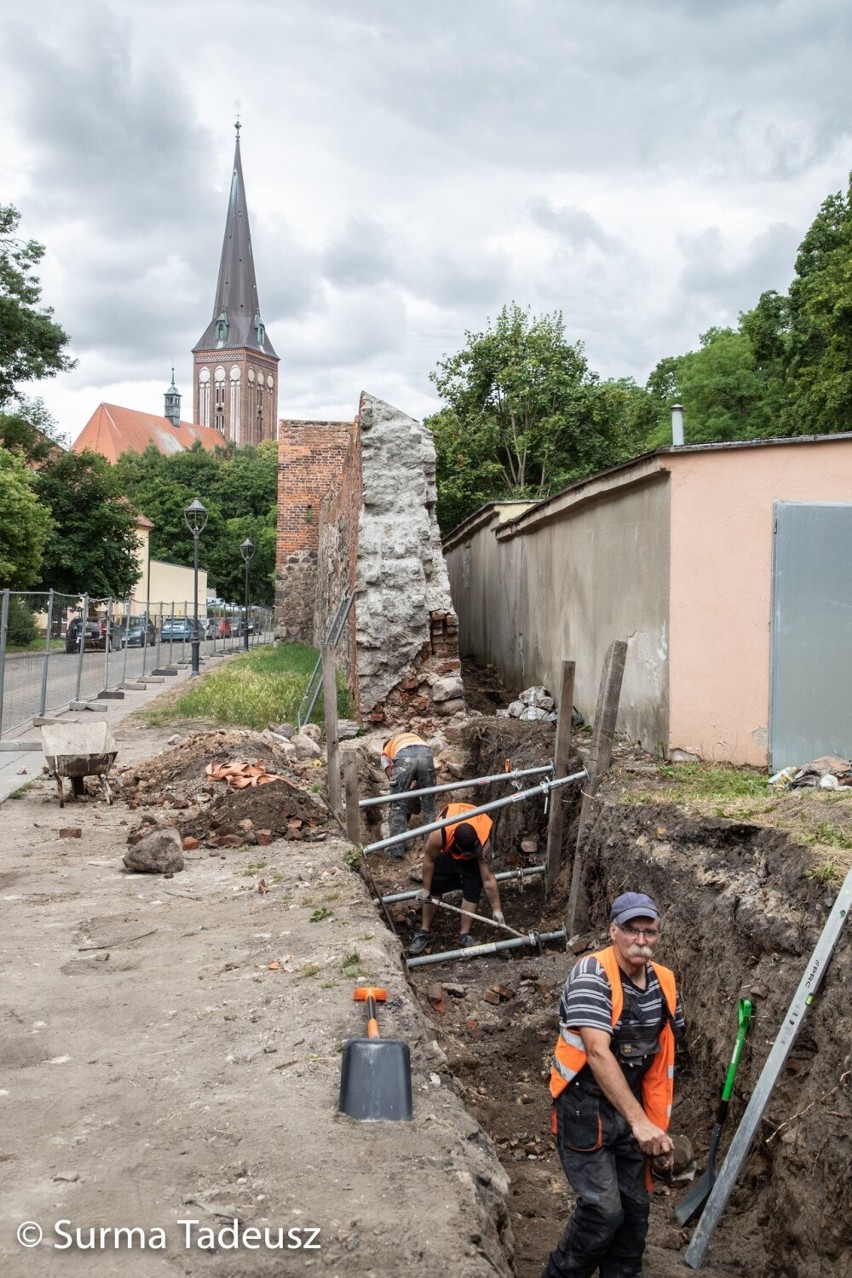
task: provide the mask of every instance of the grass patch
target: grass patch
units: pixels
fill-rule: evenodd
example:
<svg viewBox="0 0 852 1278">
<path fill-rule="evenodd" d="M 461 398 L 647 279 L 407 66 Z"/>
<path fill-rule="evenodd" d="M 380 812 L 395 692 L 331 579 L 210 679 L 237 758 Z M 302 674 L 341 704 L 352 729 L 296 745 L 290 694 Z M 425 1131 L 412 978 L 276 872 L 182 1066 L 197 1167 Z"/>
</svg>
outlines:
<svg viewBox="0 0 852 1278">
<path fill-rule="evenodd" d="M 308 645 L 290 643 L 259 648 L 251 652 L 230 658 L 226 665 L 201 677 L 178 696 L 162 704 L 140 709 L 140 717 L 150 726 L 166 726 L 180 719 L 200 719 L 219 724 L 243 725 L 261 732 L 269 723 L 296 722 L 300 706 L 317 659 L 317 651 Z M 337 710 L 341 717 L 351 716 L 351 697 L 342 675 L 338 673 Z M 311 720 L 322 726 L 324 722 L 323 697 L 320 693 Z"/>
<path fill-rule="evenodd" d="M 662 765 L 659 769 L 659 777 L 676 789 L 678 802 L 688 802 L 692 800 L 712 801 L 717 803 L 738 802 L 746 799 L 767 801 L 767 778 L 765 774 L 756 770 L 695 763 Z"/>
<path fill-rule="evenodd" d="M 321 907 L 313 911 L 309 918 L 309 922 L 314 923 L 333 917 L 333 912 L 325 907 Z"/>
<path fill-rule="evenodd" d="M 321 971 L 322 969 L 321 965 L 317 964 L 308 964 L 301 970 L 300 975 L 303 977 L 310 977 L 315 975 Z"/>
</svg>

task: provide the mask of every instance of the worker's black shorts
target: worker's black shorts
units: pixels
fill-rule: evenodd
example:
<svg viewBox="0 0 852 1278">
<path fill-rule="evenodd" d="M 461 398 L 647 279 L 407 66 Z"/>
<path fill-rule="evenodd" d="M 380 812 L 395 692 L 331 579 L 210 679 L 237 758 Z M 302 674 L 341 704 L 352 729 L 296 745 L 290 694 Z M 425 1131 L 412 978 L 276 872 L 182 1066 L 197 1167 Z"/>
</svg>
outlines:
<svg viewBox="0 0 852 1278">
<path fill-rule="evenodd" d="M 457 860 L 446 853 L 440 853 L 435 862 L 430 890 L 433 896 L 440 896 L 449 891 L 461 889 L 465 900 L 472 903 L 479 903 L 483 888 L 482 877 L 477 859 Z"/>
</svg>

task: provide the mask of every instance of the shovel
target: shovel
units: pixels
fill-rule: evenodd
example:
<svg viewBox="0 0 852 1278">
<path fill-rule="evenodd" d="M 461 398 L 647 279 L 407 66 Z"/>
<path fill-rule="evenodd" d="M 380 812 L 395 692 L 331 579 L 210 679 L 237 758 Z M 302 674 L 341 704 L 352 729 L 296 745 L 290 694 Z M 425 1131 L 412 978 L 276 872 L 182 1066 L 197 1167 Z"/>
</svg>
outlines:
<svg viewBox="0 0 852 1278">
<path fill-rule="evenodd" d="M 359 987 L 354 990 L 353 999 L 367 1003 L 368 1018 L 367 1037 L 346 1040 L 343 1051 L 338 1111 L 360 1121 L 409 1121 L 413 1118 L 409 1046 L 401 1041 L 380 1039 L 375 1005 L 386 1001 L 387 995 L 385 989 L 374 987 Z"/>
<path fill-rule="evenodd" d="M 675 1210 L 676 1219 L 681 1227 L 685 1226 L 701 1213 L 710 1195 L 716 1179 L 715 1161 L 722 1127 L 725 1120 L 742 1049 L 746 1038 L 752 1013 L 752 1003 L 744 998 L 738 1004 L 738 1032 L 729 1068 L 726 1077 L 711 1137 L 707 1169 Z"/>
<path fill-rule="evenodd" d="M 435 897 L 430 894 L 426 903 L 435 905 L 465 917 L 483 922 L 492 927 L 504 930 L 519 938 L 527 935 L 512 928 L 505 923 L 501 924 L 490 918 L 463 910 L 444 901 L 439 897 Z"/>
</svg>

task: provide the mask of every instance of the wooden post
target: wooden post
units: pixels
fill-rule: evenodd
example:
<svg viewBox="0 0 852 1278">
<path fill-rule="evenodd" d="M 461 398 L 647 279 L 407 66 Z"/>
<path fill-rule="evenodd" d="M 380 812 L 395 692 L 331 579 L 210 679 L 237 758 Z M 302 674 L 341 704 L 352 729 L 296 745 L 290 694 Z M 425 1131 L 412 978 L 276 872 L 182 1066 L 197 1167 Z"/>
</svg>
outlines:
<svg viewBox="0 0 852 1278">
<path fill-rule="evenodd" d="M 356 754 L 354 750 L 345 750 L 342 755 L 342 763 L 345 803 L 345 815 L 347 836 L 353 844 L 358 845 L 362 844 L 360 821 L 358 774 Z"/>
<path fill-rule="evenodd" d="M 337 707 L 337 693 L 334 649 L 331 644 L 325 643 L 322 648 L 322 668 L 325 728 L 327 759 L 327 782 L 329 805 L 332 812 L 342 823 L 343 815 L 341 789 L 340 758 Z"/>
<path fill-rule="evenodd" d="M 585 902 L 581 905 L 579 896 L 582 876 L 582 843 L 593 800 L 601 779 L 611 764 L 613 739 L 626 660 L 627 642 L 622 640 L 614 640 L 607 651 L 602 670 L 591 745 L 587 766 L 589 777 L 584 786 L 575 854 L 573 860 L 567 910 L 566 927 L 569 937 L 586 925 L 587 917 Z"/>
<path fill-rule="evenodd" d="M 558 704 L 558 714 L 555 746 L 553 780 L 567 775 L 567 765 L 570 754 L 575 668 L 575 661 L 563 660 L 561 686 Z M 565 795 L 565 787 L 550 793 L 546 854 L 545 859 L 545 896 L 549 897 L 552 892 L 561 867 L 561 852 L 564 818 L 563 806 Z"/>
</svg>

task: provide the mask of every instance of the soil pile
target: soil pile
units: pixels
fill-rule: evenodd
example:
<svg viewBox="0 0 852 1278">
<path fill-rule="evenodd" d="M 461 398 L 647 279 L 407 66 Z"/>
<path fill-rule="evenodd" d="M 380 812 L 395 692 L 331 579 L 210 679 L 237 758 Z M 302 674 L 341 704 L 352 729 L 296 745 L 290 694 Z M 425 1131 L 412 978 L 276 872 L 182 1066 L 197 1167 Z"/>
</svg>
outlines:
<svg viewBox="0 0 852 1278">
<path fill-rule="evenodd" d="M 300 760 L 280 747 L 271 735 L 238 729 L 195 733 L 157 757 L 120 772 L 121 793 L 130 810 L 148 809 L 139 825 L 130 832 L 129 843 L 155 825 L 173 825 L 185 839 L 193 839 L 211 848 L 268 842 L 279 837 L 291 840 L 322 839 L 328 836 L 330 816 L 322 796 L 326 775 L 309 760 Z M 248 761 L 276 779 L 265 784 L 235 790 L 224 780 L 212 780 L 207 771 L 209 764 L 224 766 Z"/>
</svg>

